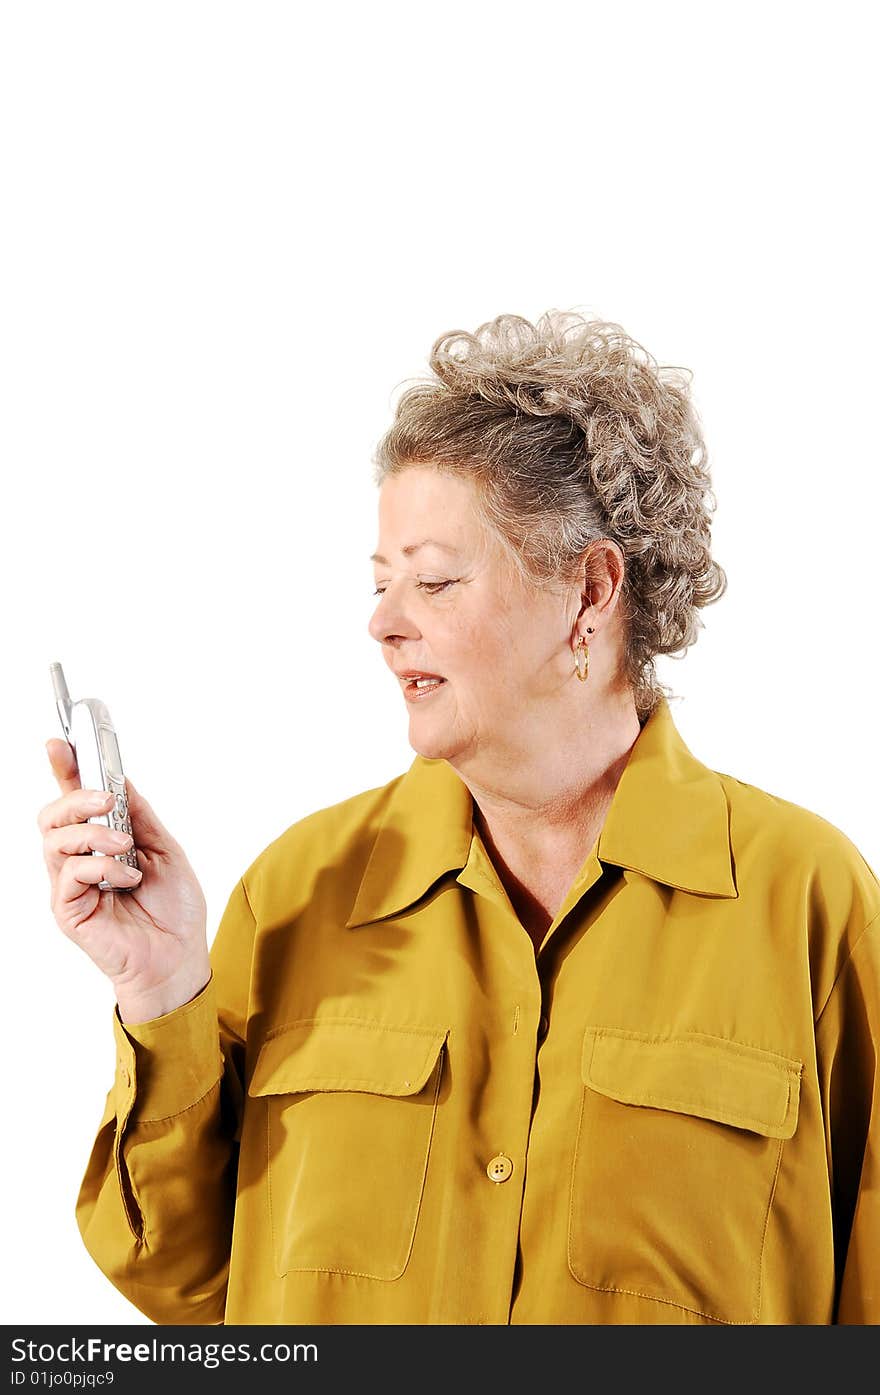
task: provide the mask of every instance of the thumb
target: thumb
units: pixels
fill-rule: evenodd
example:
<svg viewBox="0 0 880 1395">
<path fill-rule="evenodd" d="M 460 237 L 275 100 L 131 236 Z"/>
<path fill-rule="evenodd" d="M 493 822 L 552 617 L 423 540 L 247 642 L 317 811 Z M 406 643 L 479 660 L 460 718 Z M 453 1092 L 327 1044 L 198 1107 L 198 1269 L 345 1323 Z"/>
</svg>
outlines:
<svg viewBox="0 0 880 1395">
<path fill-rule="evenodd" d="M 45 744 L 53 774 L 57 781 L 62 793 L 68 793 L 71 789 L 81 788 L 81 784 L 75 752 L 68 742 L 59 738 L 50 738 Z"/>
</svg>

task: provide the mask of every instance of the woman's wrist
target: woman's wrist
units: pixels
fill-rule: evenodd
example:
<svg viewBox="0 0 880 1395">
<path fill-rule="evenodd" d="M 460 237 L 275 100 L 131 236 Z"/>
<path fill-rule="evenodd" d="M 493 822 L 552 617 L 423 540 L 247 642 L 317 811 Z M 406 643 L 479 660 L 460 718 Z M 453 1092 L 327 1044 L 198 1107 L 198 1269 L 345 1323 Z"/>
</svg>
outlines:
<svg viewBox="0 0 880 1395">
<path fill-rule="evenodd" d="M 192 1001 L 206 988 L 211 976 L 210 963 L 205 969 L 176 984 L 163 985 L 161 990 L 146 994 L 130 994 L 121 989 L 116 993 L 118 1012 L 123 1024 L 137 1025 L 167 1015 Z"/>
</svg>

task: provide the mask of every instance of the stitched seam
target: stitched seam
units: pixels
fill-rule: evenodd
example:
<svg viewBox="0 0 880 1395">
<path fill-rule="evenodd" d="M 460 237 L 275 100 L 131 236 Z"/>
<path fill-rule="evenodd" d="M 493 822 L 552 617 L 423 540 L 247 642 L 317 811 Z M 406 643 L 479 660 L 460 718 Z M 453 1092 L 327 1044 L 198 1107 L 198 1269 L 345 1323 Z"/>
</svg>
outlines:
<svg viewBox="0 0 880 1395">
<path fill-rule="evenodd" d="M 712 1120 L 719 1122 L 725 1122 L 719 1115 L 722 1113 L 745 1124 L 753 1124 L 758 1129 L 776 1127 L 771 1121 L 761 1120 L 754 1116 L 746 1115 L 726 1106 L 720 1107 L 710 1100 L 694 1097 L 690 1099 L 677 1099 L 673 1097 L 646 1092 L 641 1092 L 636 1100 L 632 1097 L 626 1098 L 620 1093 L 615 1093 L 613 1098 L 623 1103 L 629 1104 L 643 1102 L 658 1102 L 667 1106 L 679 1105 L 690 1111 L 701 1109 L 713 1109 Z M 788 1117 L 790 1102 L 790 1090 L 786 1105 L 785 1119 Z"/>
<path fill-rule="evenodd" d="M 247 905 L 256 926 L 257 922 L 257 918 L 255 913 L 244 877 L 241 877 L 240 882 Z"/>
<path fill-rule="evenodd" d="M 772 1207 L 781 1164 L 784 1141 L 780 1140 L 777 1152 L 776 1164 L 769 1195 L 762 1233 L 759 1257 L 759 1265 L 756 1306 L 755 1311 L 755 1322 L 759 1317 L 762 1298 L 764 1252 Z"/>
<path fill-rule="evenodd" d="M 868 933 L 880 920 L 880 913 L 878 913 L 865 926 L 851 947 L 833 982 L 826 999 L 814 1023 L 814 1028 L 818 1028 L 819 1024 L 844 973 L 852 961 L 855 953 Z"/>
<path fill-rule="evenodd" d="M 494 889 L 495 885 L 495 881 L 486 873 L 478 867 L 472 867 L 471 871 L 474 876 L 486 884 Z"/>
<path fill-rule="evenodd" d="M 412 1070 L 412 1076 L 419 1082 L 414 1088 L 402 1089 L 399 1079 L 394 1084 L 384 1080 L 376 1083 L 375 1076 L 361 1077 L 336 1075 L 330 1076 L 304 1075 L 300 1083 L 286 1084 L 283 1088 L 275 1089 L 252 1090 L 256 1067 L 247 1088 L 248 1095 L 298 1093 L 314 1090 L 349 1090 L 361 1085 L 369 1087 L 365 1092 L 396 1095 L 416 1093 L 424 1087 L 436 1062 L 435 1045 L 437 1035 L 433 1033 L 427 1054 L 421 1060 L 417 1070 Z M 437 1051 L 442 1052 L 446 1034 Z"/>
<path fill-rule="evenodd" d="M 213 967 L 208 981 L 192 1001 L 173 1010 L 175 1017 L 174 1021 L 171 1025 L 173 1029 L 179 1022 L 192 1013 L 205 1010 L 203 996 L 214 979 Z M 131 1024 L 134 1030 L 141 1025 L 148 1025 L 151 1033 L 155 1031 L 161 1032 L 165 1030 L 172 1013 L 170 1011 L 144 1024 Z M 144 1049 L 142 1043 L 135 1037 L 129 1037 L 126 1023 L 119 1021 L 132 1048 L 140 1046 Z"/>
<path fill-rule="evenodd" d="M 689 1036 L 680 1035 L 672 1037 L 651 1036 L 626 1029 L 607 1027 L 593 1027 L 586 1030 L 595 1037 L 602 1036 L 619 1037 L 661 1045 L 694 1044 L 695 1039 L 701 1038 L 705 1041 L 721 1043 L 731 1054 L 742 1055 L 744 1059 L 753 1060 L 743 1048 L 758 1052 L 779 1062 L 781 1067 L 792 1073 L 801 1074 L 804 1063 L 754 1044 L 702 1032 L 697 1029 Z"/>
<path fill-rule="evenodd" d="M 765 1079 L 778 1078 L 781 1069 L 788 1078 L 786 1105 L 782 1123 L 786 1123 L 791 1113 L 792 1095 L 792 1078 L 799 1080 L 804 1068 L 802 1063 L 758 1047 L 751 1048 L 786 1065 L 772 1067 L 773 1075 L 768 1075 L 761 1062 L 737 1048 L 743 1044 L 705 1033 L 696 1033 L 691 1037 L 652 1037 L 625 1029 L 605 1028 L 591 1028 L 587 1031 L 592 1037 L 592 1048 L 586 1073 L 587 1081 L 600 1091 L 613 1090 L 612 1097 L 626 1104 L 652 1103 L 660 1107 L 678 1106 L 691 1111 L 703 1109 L 714 1111 L 710 1117 L 719 1122 L 727 1122 L 718 1116 L 723 1112 L 728 1118 L 760 1132 L 762 1128 L 774 1128 L 774 1123 L 742 1112 L 733 1107 L 721 1106 L 704 1096 L 682 1099 L 647 1090 L 636 1096 L 619 1091 L 615 1087 L 601 1084 L 594 1076 L 593 1065 L 598 1039 L 602 1036 L 612 1039 L 617 1037 L 659 1045 L 703 1045 L 696 1037 L 708 1038 L 713 1042 L 722 1042 L 726 1050 L 746 1064 L 754 1065 Z"/>
<path fill-rule="evenodd" d="M 270 1091 L 266 1090 L 265 1094 L 278 1094 L 310 1092 L 315 1090 L 343 1092 L 354 1089 L 360 1085 L 366 1085 L 371 1088 L 360 1093 L 377 1093 L 401 1097 L 401 1082 L 376 1081 L 376 1077 L 331 1076 L 327 1077 L 305 1076 L 295 1086 L 287 1085 L 282 1088 Z M 416 1088 L 403 1091 L 403 1098 L 423 1088 L 426 1081 Z M 421 1066 L 419 1072 L 413 1072 L 417 1079 L 421 1071 Z"/>
<path fill-rule="evenodd" d="M 163 1123 L 169 1120 L 179 1118 L 190 1112 L 202 1104 L 217 1087 L 223 1078 L 221 1074 L 198 1100 L 182 1109 L 162 1116 L 153 1116 L 146 1118 L 135 1117 L 130 1123 L 136 1127 L 158 1123 Z"/>
<path fill-rule="evenodd" d="M 270 1230 L 273 1246 L 273 1254 L 276 1258 L 276 1269 L 279 1275 L 283 1274 L 277 1256 L 281 1254 L 275 1227 L 272 1200 L 271 1134 L 271 1099 L 266 1099 L 266 1166 L 267 1190 Z"/>
<path fill-rule="evenodd" d="M 672 1299 L 636 1290 L 626 1288 L 593 1284 L 581 1279 L 576 1280 L 584 1286 L 598 1292 L 619 1293 L 642 1298 L 654 1302 L 659 1302 L 708 1319 L 723 1325 L 754 1325 L 754 1320 L 739 1320 L 725 1319 Z"/>
<path fill-rule="evenodd" d="M 299 1026 L 318 1023 L 323 1024 L 327 1023 L 348 1025 L 356 1024 L 378 1032 L 396 1032 L 409 1035 L 432 1036 L 448 1032 L 447 1028 L 402 1027 L 388 1026 L 377 1022 L 373 1019 L 337 1016 L 323 1016 L 297 1019 L 272 1029 L 265 1037 L 266 1042 Z"/>
<path fill-rule="evenodd" d="M 407 1090 L 401 1086 L 400 1079 L 392 1083 L 387 1078 L 377 1082 L 375 1076 L 363 1077 L 335 1075 L 330 1076 L 306 1075 L 299 1078 L 294 1074 L 282 1088 L 254 1090 L 253 1085 L 260 1064 L 259 1059 L 247 1087 L 247 1094 L 254 1096 L 265 1094 L 300 1093 L 312 1090 L 338 1090 L 357 1089 L 358 1085 L 368 1087 L 366 1092 L 397 1095 L 417 1093 L 426 1084 L 436 1059 L 435 1050 L 441 1052 L 449 1031 L 442 1031 L 443 1039 L 437 1049 L 435 1040 L 441 1035 L 440 1030 L 434 1031 L 420 1029 L 409 1034 L 429 1039 L 428 1049 L 417 1069 L 410 1067 L 413 1077 L 421 1082 L 416 1088 Z M 376 1027 L 377 1031 L 384 1033 L 390 1029 Z M 348 1023 L 352 1019 L 340 1019 Z"/>
<path fill-rule="evenodd" d="M 577 1280 L 572 1251 L 576 1165 L 580 1150 L 580 1143 L 586 1095 L 586 1090 L 582 1088 L 578 1125 L 575 1138 L 575 1146 L 570 1168 L 569 1204 L 567 1239 L 567 1254 L 569 1270 Z"/>
</svg>

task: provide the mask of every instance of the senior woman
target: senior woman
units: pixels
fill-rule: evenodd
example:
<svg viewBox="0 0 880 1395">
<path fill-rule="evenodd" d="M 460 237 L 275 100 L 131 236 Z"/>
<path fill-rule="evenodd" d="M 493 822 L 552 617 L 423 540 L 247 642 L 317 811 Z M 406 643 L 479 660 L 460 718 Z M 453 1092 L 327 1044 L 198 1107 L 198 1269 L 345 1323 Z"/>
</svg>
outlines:
<svg viewBox="0 0 880 1395">
<path fill-rule="evenodd" d="M 111 833 L 84 821 L 93 810 L 64 742 L 48 743 L 63 795 L 40 813 L 57 921 L 114 981 L 117 1069 L 76 1205 L 83 1242 L 104 1273 L 141 1311 L 160 1323 L 712 1324 L 866 1323 L 880 1320 L 876 1038 L 880 882 L 850 840 L 817 815 L 702 764 L 681 739 L 652 662 L 695 641 L 699 609 L 723 594 L 725 575 L 710 557 L 706 457 L 685 374 L 661 367 L 615 324 L 552 312 L 534 324 L 513 315 L 436 341 L 429 380 L 406 390 L 378 453 L 379 525 L 371 631 L 406 705 L 414 760 L 405 774 L 293 823 L 243 873 L 207 951 L 204 898 L 183 851 L 128 782 L 141 878 L 127 897 L 96 889 L 101 879 L 128 886 Z"/>
</svg>

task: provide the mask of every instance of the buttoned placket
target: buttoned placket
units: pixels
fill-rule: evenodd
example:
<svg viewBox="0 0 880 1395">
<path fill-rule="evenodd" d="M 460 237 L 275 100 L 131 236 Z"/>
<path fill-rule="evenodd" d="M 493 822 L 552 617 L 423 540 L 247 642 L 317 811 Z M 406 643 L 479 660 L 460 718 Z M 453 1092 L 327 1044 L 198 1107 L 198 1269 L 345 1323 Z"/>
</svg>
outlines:
<svg viewBox="0 0 880 1395">
<path fill-rule="evenodd" d="M 492 1323 L 509 1324 L 513 1304 L 530 1133 L 534 1111 L 538 1054 L 551 1029 L 540 968 L 545 949 L 570 910 L 601 876 L 602 868 L 593 849 L 537 950 L 520 920 L 475 828 L 467 862 L 456 880 L 485 900 L 484 914 L 488 916 L 486 941 L 496 950 L 509 987 L 498 1007 L 504 1028 L 501 1063 L 492 1082 L 492 1109 L 499 1121 L 493 1140 L 497 1150 L 485 1160 L 487 1206 L 495 1208 L 497 1239 L 493 1247 L 495 1269 L 490 1285 L 498 1294 Z"/>
</svg>

